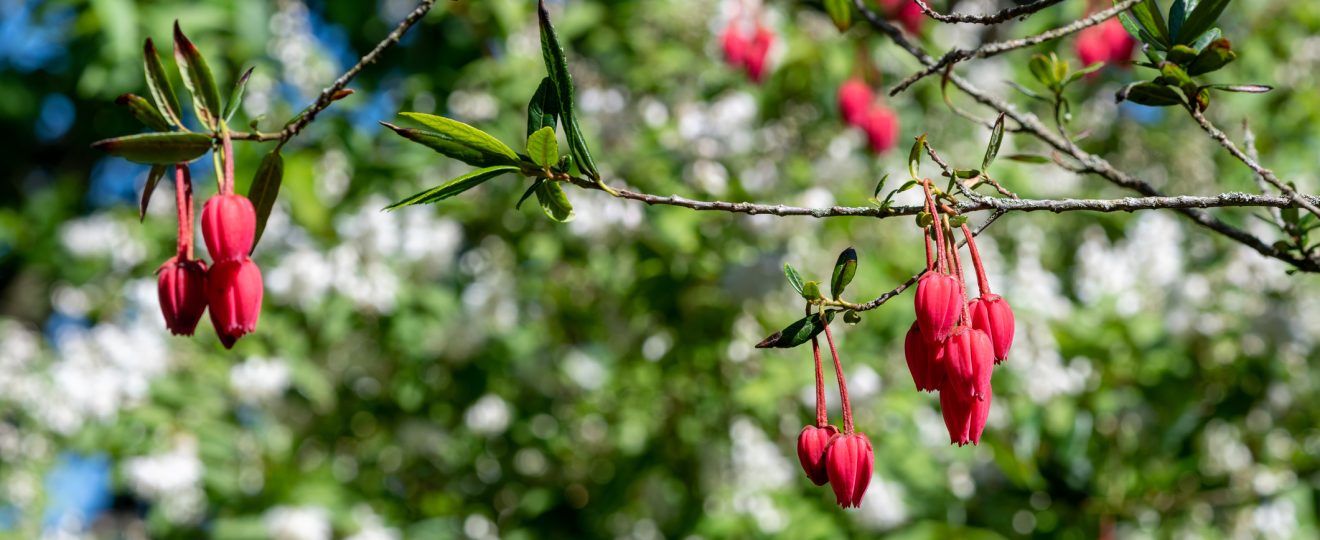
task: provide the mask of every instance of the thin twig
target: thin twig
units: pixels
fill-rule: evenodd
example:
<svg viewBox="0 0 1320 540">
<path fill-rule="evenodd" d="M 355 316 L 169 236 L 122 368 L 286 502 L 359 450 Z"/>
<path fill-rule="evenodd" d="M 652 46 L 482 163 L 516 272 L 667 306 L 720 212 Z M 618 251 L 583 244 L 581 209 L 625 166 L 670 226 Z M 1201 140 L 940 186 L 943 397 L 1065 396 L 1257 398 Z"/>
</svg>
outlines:
<svg viewBox="0 0 1320 540">
<path fill-rule="evenodd" d="M 951 65 L 973 58 L 986 58 L 1014 50 L 1032 46 L 1068 35 L 1088 27 L 1097 25 L 1125 10 L 1143 0 L 1126 0 L 1108 9 L 1097 12 L 1087 17 L 1058 28 L 1025 38 L 984 44 L 973 49 L 954 49 L 945 54 L 939 61 L 908 77 L 893 87 L 889 93 L 890 97 L 896 95 L 918 81 Z"/>
<path fill-rule="evenodd" d="M 1189 107 L 1189 111 L 1199 126 L 1232 155 L 1255 172 L 1257 176 L 1272 185 L 1285 195 L 1292 198 L 1301 207 L 1320 217 L 1320 209 L 1311 203 L 1282 181 L 1269 169 L 1265 168 L 1256 160 L 1246 154 L 1233 143 L 1224 132 L 1213 125 L 1202 113 L 1194 107 Z"/>
<path fill-rule="evenodd" d="M 1259 156 L 1255 142 L 1256 138 L 1254 133 L 1251 129 L 1248 122 L 1245 118 L 1242 123 L 1244 133 L 1243 138 L 1243 143 L 1247 155 L 1253 160 L 1259 162 Z M 1261 193 L 1269 193 L 1267 183 L 1261 175 L 1257 174 L 1252 176 Z M 1271 209 L 1269 212 L 1275 223 L 1282 229 L 1286 227 L 1279 209 Z"/>
<path fill-rule="evenodd" d="M 900 294 L 916 283 L 927 270 L 923 269 L 893 289 L 882 294 L 873 300 L 864 304 L 858 305 L 854 311 L 868 311 L 879 307 Z M 974 231 L 973 236 L 977 236 L 1007 212 L 1000 210 L 992 214 L 989 218 Z M 959 245 L 960 248 L 967 243 L 967 239 L 965 238 Z"/>
<path fill-rule="evenodd" d="M 932 8 L 923 0 L 914 0 L 924 14 L 937 21 L 948 23 L 959 23 L 989 25 L 998 24 L 1016 18 L 1026 16 L 1059 3 L 1064 0 L 1040 0 L 1027 4 L 1011 7 L 990 15 L 950 14 L 941 14 Z"/>
</svg>

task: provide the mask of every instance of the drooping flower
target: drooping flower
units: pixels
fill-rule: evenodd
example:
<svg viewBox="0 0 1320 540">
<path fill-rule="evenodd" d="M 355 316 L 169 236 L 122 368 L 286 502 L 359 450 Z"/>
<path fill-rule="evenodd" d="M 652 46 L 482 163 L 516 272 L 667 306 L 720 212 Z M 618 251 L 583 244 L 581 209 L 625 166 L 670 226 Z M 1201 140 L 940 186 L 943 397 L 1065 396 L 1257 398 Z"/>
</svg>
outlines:
<svg viewBox="0 0 1320 540">
<path fill-rule="evenodd" d="M 1118 19 L 1110 19 L 1102 23 L 1086 28 L 1079 32 L 1074 45 L 1075 52 L 1083 65 L 1089 65 L 1098 62 L 1104 62 L 1111 65 L 1123 65 L 1130 59 L 1135 48 L 1136 42 L 1126 30 Z M 1094 72 L 1087 77 L 1097 77 L 1099 72 Z"/>
<path fill-rule="evenodd" d="M 956 323 L 963 306 L 963 295 L 961 285 L 955 277 L 934 271 L 928 271 L 918 280 L 914 303 L 917 323 L 927 343 L 934 343 L 942 340 L 949 335 Z"/>
<path fill-rule="evenodd" d="M 881 0 L 882 7 L 884 12 L 889 19 L 897 21 L 910 33 L 916 35 L 920 34 L 925 17 L 920 8 L 913 0 Z"/>
<path fill-rule="evenodd" d="M 938 389 L 937 381 L 943 380 L 943 372 L 936 369 L 942 369 L 942 365 L 937 365 L 934 356 L 935 351 L 939 349 L 938 344 L 932 345 L 925 340 L 921 333 L 918 323 L 914 321 L 907 332 L 904 343 L 905 357 L 911 375 L 918 391 L 934 391 Z"/>
<path fill-rule="evenodd" d="M 249 199 L 241 195 L 214 195 L 204 205 L 202 219 L 202 230 L 205 243 L 214 263 L 237 260 L 247 257 L 251 251 L 254 239 L 256 223 L 255 209 Z"/>
<path fill-rule="evenodd" d="M 255 330 L 260 313 L 263 295 L 263 282 L 260 270 L 254 262 L 245 257 L 241 259 L 216 262 L 208 274 L 207 298 L 209 305 L 212 323 L 225 348 L 231 348 L 239 338 Z"/>
<path fill-rule="evenodd" d="M 1008 302 L 999 295 L 989 294 L 973 300 L 968 305 L 973 327 L 986 333 L 989 337 L 993 347 L 995 363 L 1003 362 L 1006 358 L 1014 337 L 1015 329 L 1015 323 L 1014 316 Z"/>
<path fill-rule="evenodd" d="M 832 437 L 826 449 L 826 467 L 830 484 L 835 494 L 837 504 L 844 508 L 859 506 L 871 479 L 874 467 L 874 455 L 871 443 L 865 435 L 859 432 L 845 434 L 840 432 Z"/>
<path fill-rule="evenodd" d="M 768 27 L 758 24 L 747 51 L 745 59 L 745 67 L 750 78 L 759 85 L 763 81 L 768 67 L 769 53 L 775 39 L 775 35 Z"/>
<path fill-rule="evenodd" d="M 839 89 L 837 98 L 842 119 L 850 125 L 861 126 L 866 113 L 874 99 L 874 92 L 865 81 L 858 77 L 854 77 L 842 84 Z"/>
<path fill-rule="evenodd" d="M 949 384 L 941 389 L 942 393 L 952 392 L 960 397 L 967 396 L 973 397 L 980 396 L 989 391 L 990 378 L 993 365 L 993 349 L 989 339 L 984 332 L 965 326 L 958 326 L 943 343 Z"/>
<path fill-rule="evenodd" d="M 736 21 L 731 21 L 724 29 L 721 35 L 721 46 L 725 61 L 731 66 L 741 68 L 745 65 L 747 54 L 751 45 L 749 40 L 744 36 L 740 30 Z"/>
<path fill-rule="evenodd" d="M 880 154 L 894 147 L 898 139 L 899 127 L 898 118 L 896 114 L 886 106 L 878 104 L 869 108 L 864 115 L 861 127 L 865 131 L 871 151 L 876 154 Z"/>
<path fill-rule="evenodd" d="M 808 478 L 817 486 L 826 484 L 829 480 L 825 459 L 827 446 L 832 438 L 840 432 L 834 425 L 827 425 L 823 427 L 808 425 L 803 429 L 798 438 L 797 445 L 797 451 L 800 463 Z"/>
<path fill-rule="evenodd" d="M 940 391 L 940 406 L 943 419 L 950 437 L 950 443 L 961 446 L 971 441 L 969 435 L 971 419 L 971 410 L 976 400 L 968 396 L 963 396 L 959 393 L 946 390 Z"/>
<path fill-rule="evenodd" d="M 181 260 L 178 256 L 169 258 L 158 270 L 158 295 L 160 306 L 168 328 L 173 335 L 192 335 L 207 306 L 207 273 L 206 264 L 200 260 Z"/>
</svg>

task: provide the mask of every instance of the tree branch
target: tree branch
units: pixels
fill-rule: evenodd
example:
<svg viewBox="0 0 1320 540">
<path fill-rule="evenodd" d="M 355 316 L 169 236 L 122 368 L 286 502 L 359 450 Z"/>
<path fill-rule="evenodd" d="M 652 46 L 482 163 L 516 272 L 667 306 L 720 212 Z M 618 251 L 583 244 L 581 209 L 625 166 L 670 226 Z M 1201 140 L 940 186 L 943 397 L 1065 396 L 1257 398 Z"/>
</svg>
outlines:
<svg viewBox="0 0 1320 540">
<path fill-rule="evenodd" d="M 937 21 L 948 23 L 960 23 L 989 25 L 998 24 L 1019 17 L 1023 17 L 1059 3 L 1064 0 L 1040 0 L 1030 3 L 1008 8 L 993 14 L 986 15 L 952 14 L 942 14 L 929 7 L 925 0 L 914 0 L 924 14 Z"/>
<path fill-rule="evenodd" d="M 1224 132 L 1216 127 L 1196 107 L 1188 107 L 1189 111 L 1200 127 L 1232 155 L 1255 172 L 1258 178 L 1262 179 L 1277 188 L 1282 193 L 1296 201 L 1297 205 L 1320 217 L 1320 209 L 1308 201 L 1286 184 L 1278 179 L 1272 171 L 1264 167 L 1257 161 L 1237 147 Z"/>
<path fill-rule="evenodd" d="M 1064 26 L 1026 38 L 984 44 L 973 49 L 953 49 L 946 53 L 939 61 L 912 75 L 895 85 L 889 92 L 890 97 L 896 95 L 918 81 L 947 67 L 965 60 L 976 58 L 986 58 L 1014 50 L 1032 46 L 1068 35 L 1085 28 L 1099 24 L 1143 0 L 1126 0 L 1108 9 L 1097 12 L 1089 16 Z"/>
</svg>

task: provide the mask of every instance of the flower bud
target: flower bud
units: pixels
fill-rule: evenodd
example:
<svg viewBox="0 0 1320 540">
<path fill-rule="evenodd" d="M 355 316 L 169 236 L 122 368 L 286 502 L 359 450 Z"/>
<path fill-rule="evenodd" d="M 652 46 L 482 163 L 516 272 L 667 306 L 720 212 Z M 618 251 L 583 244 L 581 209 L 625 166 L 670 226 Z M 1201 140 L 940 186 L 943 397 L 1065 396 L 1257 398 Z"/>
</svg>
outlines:
<svg viewBox="0 0 1320 540">
<path fill-rule="evenodd" d="M 207 297 L 210 308 L 211 320 L 216 331 L 225 347 L 230 349 L 240 337 L 254 331 L 260 314 L 263 294 L 263 282 L 259 267 L 252 261 L 245 257 L 241 259 L 219 262 L 212 267 L 208 275 L 208 288 Z"/>
<path fill-rule="evenodd" d="M 968 396 L 962 396 L 956 392 L 946 390 L 940 391 L 940 406 L 943 419 L 950 437 L 950 443 L 962 446 L 970 441 L 970 428 L 972 417 L 972 408 L 977 400 Z"/>
<path fill-rule="evenodd" d="M 942 340 L 949 335 L 957 321 L 963 306 L 961 285 L 955 277 L 928 270 L 918 281 L 914 301 L 917 323 L 927 343 L 934 343 Z"/>
<path fill-rule="evenodd" d="M 998 295 L 992 294 L 982 296 L 969 302 L 969 309 L 973 327 L 986 333 L 991 340 L 996 364 L 1005 360 L 1013 340 L 1015 329 L 1015 320 L 1011 308 L 1006 300 Z"/>
<path fill-rule="evenodd" d="M 897 141 L 899 128 L 897 116 L 885 106 L 878 105 L 868 109 L 862 119 L 862 128 L 866 133 L 869 145 L 873 153 L 880 154 L 894 147 Z"/>
<path fill-rule="evenodd" d="M 933 353 L 938 347 L 927 343 L 925 339 L 921 334 L 918 323 L 914 321 L 906 335 L 904 345 L 906 361 L 915 384 L 918 391 L 933 391 L 938 388 L 935 383 L 937 374 L 942 377 L 942 373 L 935 373 L 936 366 L 934 362 Z"/>
<path fill-rule="evenodd" d="M 989 339 L 984 332 L 963 325 L 954 331 L 944 343 L 944 350 L 950 384 L 941 391 L 954 393 L 961 397 L 969 397 L 980 396 L 988 392 L 993 364 L 993 349 Z"/>
<path fill-rule="evenodd" d="M 721 38 L 721 46 L 725 61 L 731 66 L 740 67 L 745 65 L 747 53 L 750 47 L 750 43 L 739 30 L 736 21 L 732 21 L 724 28 Z"/>
<path fill-rule="evenodd" d="M 816 485 L 825 485 L 829 479 L 826 468 L 825 455 L 826 448 L 832 437 L 838 434 L 838 429 L 831 425 L 820 427 L 808 425 L 800 433 L 797 444 L 797 450 L 800 463 L 808 478 Z"/>
<path fill-rule="evenodd" d="M 978 445 L 985 427 L 988 417 L 992 399 L 993 391 L 987 390 L 982 399 L 976 400 L 972 400 L 970 413 L 968 423 L 968 438 L 973 445 Z"/>
<path fill-rule="evenodd" d="M 767 66 L 769 52 L 774 42 L 775 36 L 768 28 L 758 25 L 757 29 L 750 42 L 745 59 L 746 71 L 753 81 L 759 84 L 763 81 Z"/>
<path fill-rule="evenodd" d="M 850 125 L 861 126 L 867 111 L 874 99 L 873 90 L 860 78 L 852 78 L 840 86 L 837 98 L 841 115 L 844 121 Z"/>
<path fill-rule="evenodd" d="M 204 205 L 201 222 L 204 240 L 214 263 L 241 259 L 248 256 L 253 246 L 256 222 L 255 210 L 251 202 L 244 195 L 214 195 Z"/>
<path fill-rule="evenodd" d="M 207 280 L 206 265 L 202 260 L 180 260 L 176 257 L 172 257 L 164 263 L 158 271 L 158 295 L 160 306 L 168 328 L 173 335 L 192 335 L 207 306 L 206 289 Z"/>
<path fill-rule="evenodd" d="M 847 434 L 835 434 L 830 440 L 826 450 L 826 465 L 829 481 L 836 496 L 836 503 L 843 508 L 860 506 L 861 501 L 872 477 L 874 465 L 874 456 L 871 444 L 867 437 L 859 432 Z"/>
</svg>

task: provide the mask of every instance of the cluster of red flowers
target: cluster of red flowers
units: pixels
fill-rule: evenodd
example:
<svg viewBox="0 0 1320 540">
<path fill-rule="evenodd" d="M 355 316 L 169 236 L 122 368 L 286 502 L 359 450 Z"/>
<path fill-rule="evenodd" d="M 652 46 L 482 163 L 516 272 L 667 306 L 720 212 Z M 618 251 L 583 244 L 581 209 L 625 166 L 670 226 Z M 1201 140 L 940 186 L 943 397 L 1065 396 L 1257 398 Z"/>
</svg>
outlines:
<svg viewBox="0 0 1320 540">
<path fill-rule="evenodd" d="M 1014 317 L 1007 301 L 991 292 L 972 234 L 966 225 L 961 225 L 977 275 L 981 297 L 969 301 L 952 229 L 940 219 L 939 209 L 931 193 L 929 181 L 924 181 L 927 210 L 933 218 L 924 235 L 927 255 L 927 270 L 917 283 L 915 302 L 916 319 L 905 337 L 905 357 L 918 391 L 939 391 L 941 411 L 952 442 L 959 445 L 979 443 L 989 411 L 992 397 L 991 377 L 994 366 L 1006 359 L 1014 334 Z M 932 231 L 935 238 L 935 249 L 931 244 Z"/>
<path fill-rule="evenodd" d="M 883 13 L 887 18 L 897 21 L 909 32 L 913 34 L 920 34 L 925 17 L 920 7 L 912 0 L 880 0 L 879 4 Z"/>
<path fill-rule="evenodd" d="M 823 371 L 818 338 L 812 337 L 812 346 L 815 365 L 816 397 L 816 424 L 804 427 L 798 438 L 797 450 L 800 463 L 808 478 L 816 485 L 831 484 L 838 505 L 845 508 L 858 507 L 871 480 L 874 466 L 874 453 L 869 439 L 862 433 L 855 431 L 851 407 L 847 392 L 845 378 L 831 333 L 826 323 L 824 329 L 832 356 L 840 393 L 844 428 L 842 432 L 834 426 L 829 424 L 825 401 Z"/>
<path fill-rule="evenodd" d="M 1136 47 L 1136 42 L 1117 18 L 1111 18 L 1100 24 L 1086 28 L 1080 31 L 1074 46 L 1077 55 L 1084 66 L 1099 62 L 1118 65 L 1129 61 Z M 1095 72 L 1090 76 L 1095 76 Z"/>
<path fill-rule="evenodd" d="M 233 193 L 232 168 L 231 163 L 221 184 L 221 192 L 208 200 L 203 209 L 202 230 L 205 243 L 213 262 L 209 269 L 204 261 L 193 258 L 193 205 L 191 183 L 187 166 L 175 166 L 179 230 L 176 255 L 165 262 L 158 271 L 158 292 L 160 304 L 168 329 L 175 335 L 192 335 L 203 313 L 209 306 L 212 323 L 223 345 L 230 349 L 240 337 L 254 331 L 260 314 L 263 291 L 263 284 L 260 268 L 248 257 L 253 247 L 256 224 L 255 210 L 248 198 Z"/>
<path fill-rule="evenodd" d="M 899 123 L 897 114 L 882 103 L 875 103 L 875 96 L 870 86 L 860 77 L 853 77 L 840 86 L 837 97 L 842 118 L 847 124 L 860 128 L 867 136 L 869 145 L 874 153 L 879 154 L 895 146 L 899 132 Z"/>
<path fill-rule="evenodd" d="M 736 15 L 725 27 L 721 35 L 721 45 L 726 63 L 733 67 L 743 69 L 752 80 L 758 84 L 762 82 L 767 71 L 769 52 L 775 40 L 775 34 L 758 18 L 749 22 L 752 28 L 750 34 L 746 29 L 748 22 Z"/>
</svg>

